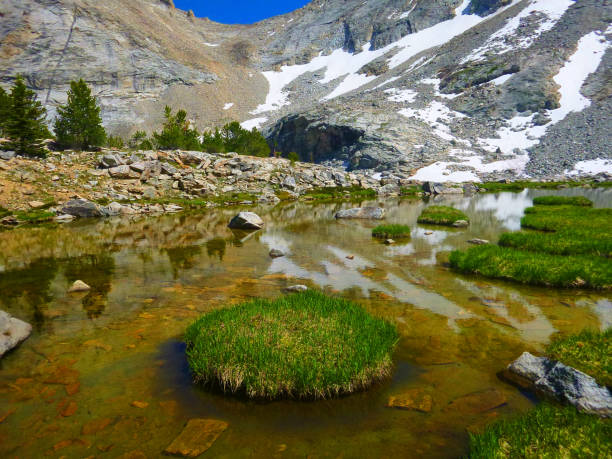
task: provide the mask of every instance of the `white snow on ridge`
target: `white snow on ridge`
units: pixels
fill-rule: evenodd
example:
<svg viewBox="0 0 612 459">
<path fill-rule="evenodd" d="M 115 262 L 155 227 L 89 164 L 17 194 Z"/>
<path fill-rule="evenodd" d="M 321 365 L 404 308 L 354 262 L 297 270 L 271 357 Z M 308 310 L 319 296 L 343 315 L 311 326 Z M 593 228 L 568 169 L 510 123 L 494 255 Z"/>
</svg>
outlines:
<svg viewBox="0 0 612 459">
<path fill-rule="evenodd" d="M 226 103 L 223 108 L 223 110 L 227 110 L 233 107 L 234 105 L 234 103 Z"/>
<path fill-rule="evenodd" d="M 490 82 L 497 86 L 503 85 L 506 81 L 507 81 L 514 75 L 512 74 L 505 74 L 507 75 L 503 75 L 492 80 Z"/>
<path fill-rule="evenodd" d="M 599 159 L 592 160 L 580 161 L 574 165 L 574 169 L 570 171 L 566 169 L 565 174 L 568 175 L 596 175 L 600 173 L 606 173 L 612 175 L 612 159 L 605 159 L 597 158 Z"/>
<path fill-rule="evenodd" d="M 400 51 L 388 60 L 390 69 L 400 66 L 422 51 L 444 44 L 478 24 L 501 13 L 522 0 L 514 0 L 508 5 L 485 18 L 475 15 L 465 15 L 461 13 L 468 7 L 471 0 L 464 0 L 462 4 L 457 8 L 455 17 L 437 24 L 431 27 L 406 36 L 397 41 L 377 50 L 370 50 L 371 44 L 367 42 L 360 53 L 352 54 L 341 49 L 337 49 L 327 56 L 319 55 L 307 64 L 284 66 L 278 71 L 267 71 L 262 73 L 268 81 L 270 88 L 265 102 L 257 107 L 252 113 L 257 114 L 278 109 L 289 104 L 288 98 L 289 94 L 283 89 L 289 84 L 299 77 L 309 72 L 326 69 L 325 77 L 318 82 L 325 84 L 340 78 L 345 77 L 332 93 L 326 96 L 324 100 L 329 100 L 358 88 L 374 80 L 375 76 L 368 76 L 357 73 L 363 66 L 386 54 L 397 47 Z"/>
<path fill-rule="evenodd" d="M 259 117 L 261 118 L 256 118 L 248 120 L 245 121 L 240 124 L 242 128 L 247 129 L 245 130 L 250 130 L 254 128 L 258 128 L 269 119 L 266 117 Z"/>
<path fill-rule="evenodd" d="M 397 112 L 401 115 L 410 118 L 416 118 L 426 123 L 432 127 L 436 135 L 445 140 L 450 141 L 454 140 L 465 143 L 470 143 L 469 142 L 458 139 L 452 135 L 449 127 L 441 121 L 451 122 L 453 119 L 464 118 L 464 114 L 452 110 L 440 102 L 436 101 L 432 101 L 426 108 L 422 109 L 405 108 Z"/>
<path fill-rule="evenodd" d="M 504 171 L 511 171 L 518 175 L 522 175 L 526 165 L 529 160 L 528 154 L 518 155 L 508 159 L 496 161 L 484 164 L 482 156 L 477 155 L 468 150 L 453 149 L 450 154 L 459 160 L 455 162 L 439 161 L 428 166 L 418 170 L 416 174 L 409 178 L 412 180 L 443 182 L 480 182 L 480 179 L 475 172 L 488 173 Z M 451 171 L 451 166 L 459 166 L 463 168 L 471 168 L 472 170 Z"/>
<path fill-rule="evenodd" d="M 501 128 L 498 132 L 499 139 L 479 139 L 483 147 L 488 150 L 493 151 L 498 148 L 503 152 L 510 153 L 516 148 L 523 150 L 538 144 L 540 138 L 546 134 L 547 128 L 559 122 L 572 112 L 580 112 L 589 106 L 591 102 L 581 94 L 580 90 L 588 76 L 597 70 L 606 51 L 612 45 L 606 39 L 601 32 L 591 32 L 580 39 L 575 52 L 569 59 L 553 79 L 560 87 L 560 107 L 546 112 L 552 121 L 539 127 L 533 124 L 534 115 L 526 116 L 517 116 L 508 121 L 509 127 Z"/>
<path fill-rule="evenodd" d="M 575 3 L 574 0 L 532 0 L 519 14 L 513 17 L 507 22 L 505 26 L 490 36 L 484 45 L 478 48 L 460 62 L 463 64 L 472 61 L 476 61 L 483 60 L 488 52 L 493 51 L 498 55 L 503 54 L 515 49 L 507 43 L 507 38 L 513 36 L 520 37 L 517 44 L 517 48 L 521 49 L 525 49 L 530 47 L 540 35 L 552 29 L 561 18 L 569 7 Z M 517 33 L 521 24 L 521 21 L 531 16 L 538 13 L 544 16 L 534 31 L 528 35 L 522 35 Z"/>
<path fill-rule="evenodd" d="M 419 93 L 411 89 L 406 89 L 400 90 L 395 88 L 391 88 L 383 91 L 391 96 L 387 100 L 394 102 L 406 102 L 410 103 L 414 102 Z"/>
</svg>

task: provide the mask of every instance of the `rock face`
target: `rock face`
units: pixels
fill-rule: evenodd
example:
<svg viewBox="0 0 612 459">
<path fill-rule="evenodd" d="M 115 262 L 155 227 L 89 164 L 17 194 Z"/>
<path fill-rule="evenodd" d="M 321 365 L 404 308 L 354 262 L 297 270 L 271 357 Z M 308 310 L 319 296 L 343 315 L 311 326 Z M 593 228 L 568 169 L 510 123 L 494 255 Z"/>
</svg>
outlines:
<svg viewBox="0 0 612 459">
<path fill-rule="evenodd" d="M 336 213 L 335 218 L 338 219 L 372 219 L 379 220 L 383 219 L 386 213 L 385 209 L 380 207 L 366 207 L 362 208 L 357 208 L 342 210 Z"/>
<path fill-rule="evenodd" d="M 511 379 L 517 378 L 516 382 L 530 385 L 535 390 L 572 405 L 581 411 L 605 417 L 612 417 L 612 394 L 608 388 L 598 385 L 595 379 L 573 368 L 556 361 L 551 360 L 545 357 L 536 357 L 526 351 L 506 368 Z"/>
<path fill-rule="evenodd" d="M 22 73 L 54 118 L 57 106 L 65 101 L 70 80 L 81 78 L 92 84 L 102 106 L 103 123 L 109 132 L 127 137 L 137 130 L 153 131 L 162 125 L 164 105 L 185 108 L 197 128 L 211 128 L 233 118 L 262 127 L 271 144 L 277 143 L 281 152 L 297 152 L 303 160 L 341 164 L 349 170 L 389 171 L 436 182 L 514 177 L 525 172 L 536 177 L 551 177 L 571 171 L 581 161 L 610 159 L 609 118 L 612 107 L 608 74 L 612 57 L 608 28 L 609 6 L 600 0 L 546 2 L 541 0 L 313 0 L 301 9 L 245 27 L 218 24 L 172 7 L 168 0 L 146 0 L 90 2 L 86 0 L 4 0 L 0 14 L 0 81 L 5 85 Z M 564 85 L 563 69 L 587 55 L 591 57 L 589 66 L 568 69 L 577 87 Z M 109 158 L 104 158 L 104 168 L 122 166 Z M 581 100 L 577 106 L 562 106 L 565 100 Z M 197 155 L 190 155 L 184 163 L 197 165 Z M 576 171 L 589 171 L 584 163 Z"/>
<path fill-rule="evenodd" d="M 252 212 L 241 212 L 232 219 L 229 224 L 229 228 L 243 230 L 258 230 L 263 228 L 264 224 L 263 220 L 256 214 Z"/>
<path fill-rule="evenodd" d="M 4 311 L 0 311 L 0 358 L 2 358 L 7 352 L 16 347 L 22 342 L 29 337 L 32 329 L 31 325 L 18 319 L 13 317 Z"/>
<path fill-rule="evenodd" d="M 103 215 L 99 207 L 95 204 L 89 201 L 82 199 L 75 199 L 67 202 L 62 209 L 62 213 L 78 217 L 85 218 L 89 218 L 100 217 Z"/>
</svg>

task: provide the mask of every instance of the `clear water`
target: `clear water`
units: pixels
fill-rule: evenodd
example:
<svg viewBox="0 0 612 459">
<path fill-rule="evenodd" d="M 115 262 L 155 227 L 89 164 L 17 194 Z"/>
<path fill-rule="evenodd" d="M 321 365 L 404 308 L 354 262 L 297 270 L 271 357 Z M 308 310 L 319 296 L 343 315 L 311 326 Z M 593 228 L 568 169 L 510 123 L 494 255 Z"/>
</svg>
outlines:
<svg viewBox="0 0 612 459">
<path fill-rule="evenodd" d="M 502 231 L 518 229 L 523 211 L 540 190 L 430 200 L 379 200 L 388 210 L 387 221 L 412 225 L 412 237 L 404 243 L 387 246 L 371 238 L 371 228 L 379 222 L 334 220 L 333 214 L 348 203 L 320 204 L 295 203 L 253 209 L 267 221 L 265 230 L 249 235 L 234 233 L 225 226 L 238 209 L 147 218 L 83 221 L 55 228 L 26 228 L 0 233 L 0 308 L 34 325 L 33 335 L 0 363 L 0 457 L 158 457 L 192 417 L 227 420 L 229 427 L 206 454 L 213 457 L 459 457 L 467 452 L 468 431 L 530 408 L 535 401 L 495 375 L 523 351 L 541 351 L 553 335 L 572 333 L 587 327 L 604 327 L 612 325 L 612 303 L 609 294 L 589 291 L 551 290 L 454 274 L 440 262 L 451 249 L 468 247 L 467 240 L 476 237 L 495 241 Z M 303 283 L 354 299 L 374 314 L 396 322 L 402 337 L 395 354 L 396 370 L 391 380 L 366 392 L 335 400 L 312 402 L 284 401 L 261 403 L 220 395 L 192 385 L 180 338 L 187 325 L 202 313 L 253 297 L 277 297 L 284 286 Z M 465 211 L 473 223 L 465 230 L 417 226 L 416 220 L 423 206 L 435 203 L 451 204 Z M 417 387 L 433 394 L 434 406 L 429 413 L 386 408 L 388 397 Z M 448 404 L 463 395 L 495 388 L 506 398 L 507 404 L 491 410 Z M 573 189 L 557 193 L 586 195 L 599 206 L 611 206 L 612 191 Z M 67 294 L 67 288 L 78 278 L 93 287 L 90 293 Z M 272 260 L 267 254 L 272 247 L 288 252 L 288 256 Z"/>
</svg>

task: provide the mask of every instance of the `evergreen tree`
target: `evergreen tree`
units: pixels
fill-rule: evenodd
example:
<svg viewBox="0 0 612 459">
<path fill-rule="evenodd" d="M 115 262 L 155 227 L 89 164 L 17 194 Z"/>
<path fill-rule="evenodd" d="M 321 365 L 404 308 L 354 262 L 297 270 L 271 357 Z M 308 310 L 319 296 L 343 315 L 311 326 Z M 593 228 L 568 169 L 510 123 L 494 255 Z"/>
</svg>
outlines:
<svg viewBox="0 0 612 459">
<path fill-rule="evenodd" d="M 261 133 L 255 128 L 249 131 L 241 127 L 237 120 L 224 126 L 221 131 L 221 136 L 224 140 L 225 146 L 225 151 L 230 152 L 234 152 L 245 155 L 264 157 L 269 157 L 271 150 L 267 142 Z"/>
<path fill-rule="evenodd" d="M 106 135 L 100 115 L 100 110 L 95 97 L 91 95 L 91 90 L 83 79 L 77 81 L 71 81 L 67 104 L 58 108 L 58 116 L 55 121 L 55 132 L 58 144 L 64 148 L 75 148 L 85 150 L 91 147 L 96 147 L 101 146 L 105 143 Z"/>
<path fill-rule="evenodd" d="M 1 136 L 5 135 L 6 124 L 7 122 L 8 116 L 11 110 L 10 106 L 11 104 L 11 98 L 9 94 L 0 86 L 0 134 Z"/>
<path fill-rule="evenodd" d="M 21 155 L 43 157 L 46 155 L 46 151 L 41 142 L 50 135 L 45 123 L 46 110 L 37 99 L 35 92 L 27 88 L 21 76 L 18 76 L 11 91 L 9 108 L 4 127 L 4 133 L 11 141 L 5 146 Z"/>
<path fill-rule="evenodd" d="M 165 120 L 161 134 L 155 133 L 153 135 L 156 145 L 161 149 L 180 149 L 197 151 L 202 149 L 199 139 L 199 134 L 197 130 L 189 128 L 189 123 L 186 118 L 187 114 L 185 110 L 179 110 L 174 116 L 170 107 L 165 106 Z"/>
</svg>

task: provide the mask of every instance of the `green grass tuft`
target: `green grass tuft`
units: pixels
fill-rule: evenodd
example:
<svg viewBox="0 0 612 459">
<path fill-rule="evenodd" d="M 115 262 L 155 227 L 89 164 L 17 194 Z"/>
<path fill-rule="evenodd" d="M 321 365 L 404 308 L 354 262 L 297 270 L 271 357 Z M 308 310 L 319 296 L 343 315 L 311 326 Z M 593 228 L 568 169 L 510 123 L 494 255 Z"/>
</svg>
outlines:
<svg viewBox="0 0 612 459">
<path fill-rule="evenodd" d="M 356 186 L 351 187 L 331 187 L 317 188 L 307 191 L 304 195 L 304 199 L 311 200 L 322 201 L 344 199 L 357 200 L 364 199 L 373 199 L 377 197 L 376 191 L 372 189 L 367 189 Z"/>
<path fill-rule="evenodd" d="M 607 259 L 602 257 L 582 256 L 570 256 L 552 255 L 544 253 L 523 251 L 510 248 L 491 245 L 484 245 L 471 248 L 466 251 L 453 251 L 449 258 L 451 267 L 461 272 L 480 274 L 487 277 L 511 280 L 527 284 L 570 288 L 583 287 L 588 288 L 607 289 L 612 288 L 612 263 Z"/>
<path fill-rule="evenodd" d="M 540 405 L 525 415 L 516 419 L 498 422 L 490 426 L 481 434 L 470 434 L 470 451 L 469 458 L 475 459 L 536 458 L 597 458 L 612 457 L 612 421 L 585 414 L 578 413 L 574 407 L 559 407 L 546 403 Z"/>
<path fill-rule="evenodd" d="M 557 206 L 560 205 L 579 206 L 592 207 L 593 203 L 592 201 L 583 196 L 568 197 L 560 196 L 541 196 L 533 199 L 533 205 L 546 205 L 548 206 L 553 205 Z"/>
<path fill-rule="evenodd" d="M 389 224 L 385 225 L 380 225 L 376 227 L 372 230 L 372 236 L 374 237 L 387 239 L 388 238 L 405 238 L 410 237 L 411 232 L 411 228 L 409 226 L 397 224 Z"/>
<path fill-rule="evenodd" d="M 608 234 L 593 230 L 581 230 L 572 231 L 568 230 L 552 233 L 528 232 L 524 231 L 509 233 L 505 233 L 500 236 L 499 245 L 532 252 L 541 252 L 558 255 L 583 255 L 590 254 L 599 256 L 612 257 L 612 237 Z"/>
<path fill-rule="evenodd" d="M 469 217 L 461 211 L 451 207 L 445 206 L 429 206 L 423 210 L 417 221 L 422 224 L 431 224 L 451 226 L 456 222 L 460 220 L 469 221 Z"/>
<path fill-rule="evenodd" d="M 26 212 L 19 212 L 15 213 L 15 216 L 19 221 L 27 223 L 39 223 L 48 221 L 52 219 L 56 214 L 42 209 Z"/>
<path fill-rule="evenodd" d="M 547 346 L 547 353 L 550 358 L 560 361 L 565 364 L 574 367 L 587 374 L 595 378 L 599 384 L 612 387 L 612 328 L 608 328 L 605 332 L 597 331 L 585 330 L 580 333 L 562 338 L 555 339 Z"/>
<path fill-rule="evenodd" d="M 196 382 L 218 385 L 227 393 L 245 393 L 248 397 L 271 399 L 282 397 L 317 399 L 355 392 L 389 376 L 392 368 L 392 352 L 398 340 L 397 330 L 390 322 L 370 316 L 361 306 L 343 299 L 330 297 L 314 291 L 284 296 L 276 300 L 257 299 L 228 308 L 214 311 L 199 318 L 186 330 L 187 357 Z"/>
<path fill-rule="evenodd" d="M 521 227 L 543 231 L 559 231 L 564 229 L 579 230 L 591 229 L 610 232 L 612 217 L 612 209 L 608 208 L 598 208 L 596 209 L 572 206 L 536 206 L 525 209 L 525 215 L 521 221 Z"/>
</svg>

